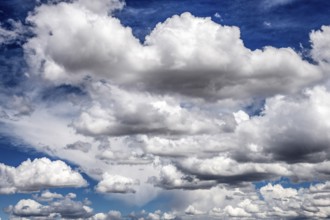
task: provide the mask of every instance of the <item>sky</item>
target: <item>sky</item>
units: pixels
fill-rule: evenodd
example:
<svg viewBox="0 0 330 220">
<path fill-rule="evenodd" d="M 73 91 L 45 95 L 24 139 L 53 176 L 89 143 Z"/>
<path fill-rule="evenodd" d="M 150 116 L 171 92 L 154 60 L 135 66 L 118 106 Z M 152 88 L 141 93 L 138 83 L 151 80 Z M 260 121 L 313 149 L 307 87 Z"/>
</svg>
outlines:
<svg viewBox="0 0 330 220">
<path fill-rule="evenodd" d="M 326 0 L 149 0 L 3 0 L 0 6 L 0 219 L 24 220 L 63 219 L 112 220 L 300 219 L 330 219 L 330 63 L 330 2 Z"/>
</svg>

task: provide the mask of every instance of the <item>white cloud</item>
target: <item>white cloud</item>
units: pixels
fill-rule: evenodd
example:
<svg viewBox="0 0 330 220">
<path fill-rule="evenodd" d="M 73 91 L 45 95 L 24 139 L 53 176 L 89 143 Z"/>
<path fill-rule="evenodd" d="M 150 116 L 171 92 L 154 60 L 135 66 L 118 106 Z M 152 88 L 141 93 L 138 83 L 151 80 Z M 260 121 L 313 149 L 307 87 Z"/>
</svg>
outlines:
<svg viewBox="0 0 330 220">
<path fill-rule="evenodd" d="M 295 196 L 298 194 L 297 190 L 290 188 L 284 188 L 280 185 L 279 184 L 273 185 L 269 183 L 269 184 L 265 186 L 260 189 L 261 195 L 268 200 L 289 198 Z"/>
<path fill-rule="evenodd" d="M 187 207 L 185 211 L 186 214 L 189 215 L 198 215 L 205 214 L 201 211 L 196 209 L 191 205 Z"/>
<path fill-rule="evenodd" d="M 278 96 L 266 100 L 265 108 L 262 117 L 254 117 L 250 120 L 239 125 L 236 129 L 236 135 L 240 140 L 242 145 L 247 146 L 247 143 L 252 143 L 259 147 L 261 152 L 264 154 L 264 159 L 270 156 L 274 159 L 291 163 L 304 162 L 318 162 L 321 160 L 325 160 L 329 152 L 327 147 L 330 142 L 330 138 L 327 132 L 330 126 L 328 110 L 330 108 L 329 97 L 329 93 L 325 87 L 315 87 L 304 92 L 298 97 L 293 98 L 289 97 Z M 245 155 L 239 157 L 249 157 L 245 150 Z"/>
<path fill-rule="evenodd" d="M 107 83 L 99 83 L 92 83 L 91 94 L 95 100 L 90 107 L 82 110 L 79 119 L 75 120 L 73 124 L 77 131 L 83 134 L 93 136 L 103 136 L 108 135 L 115 136 L 141 134 L 172 134 L 176 135 L 185 134 L 213 133 L 223 129 L 222 126 L 225 123 L 219 119 L 211 118 L 204 114 L 199 109 L 190 110 L 181 106 L 179 101 L 173 97 L 167 96 L 152 95 L 148 93 L 136 92 L 133 93 Z"/>
<path fill-rule="evenodd" d="M 34 15 L 29 16 L 27 20 L 35 25 L 35 29 L 36 37 L 29 40 L 25 47 L 31 66 L 45 78 L 59 82 L 69 82 L 81 80 L 79 74 L 84 76 L 96 73 L 103 75 L 113 75 L 116 79 L 119 73 L 124 71 L 129 73 L 129 69 L 138 64 L 138 60 L 136 60 L 134 55 L 140 47 L 138 40 L 133 37 L 130 28 L 126 28 L 121 25 L 118 19 L 96 14 L 86 8 L 86 6 L 97 7 L 97 9 L 103 9 L 102 5 L 96 4 L 92 5 L 86 1 L 82 1 L 73 3 L 68 3 L 62 2 L 55 5 L 42 5 L 36 9 Z M 133 77 L 126 74 L 121 80 L 125 81 L 125 78 Z M 40 64 L 43 59 L 46 59 L 43 65 Z M 97 3 L 104 4 L 101 0 Z"/>
<path fill-rule="evenodd" d="M 192 189 L 190 190 L 197 189 L 210 188 L 216 185 L 216 182 L 211 180 L 202 181 L 195 177 L 191 175 L 186 175 L 180 171 L 173 165 L 169 164 L 170 165 L 166 165 L 161 168 L 160 175 L 159 179 L 154 177 L 149 180 L 152 183 L 157 186 L 167 189 Z"/>
<path fill-rule="evenodd" d="M 276 163 L 278 164 L 272 163 L 240 163 L 230 158 L 222 156 L 217 157 L 204 159 L 193 158 L 193 157 L 182 160 L 178 162 L 180 168 L 186 172 L 197 176 L 198 178 L 203 179 L 216 180 L 220 182 L 227 183 L 237 183 L 247 181 L 258 181 L 271 178 L 291 175 L 291 173 L 284 164 Z"/>
<path fill-rule="evenodd" d="M 73 170 L 66 164 L 62 161 L 59 160 L 55 161 L 51 161 L 46 158 L 40 158 L 32 161 L 30 160 L 24 161 L 22 164 L 15 168 L 4 164 L 0 164 L 0 174 L 1 178 L 0 187 L 0 192 L 3 194 L 7 194 L 19 192 L 31 192 L 36 191 L 47 188 L 60 187 L 79 187 L 86 186 L 87 182 L 83 178 L 78 172 Z"/>
<path fill-rule="evenodd" d="M 78 4 L 83 6 L 95 13 L 106 16 L 109 12 L 110 14 L 115 10 L 119 10 L 123 8 L 125 4 L 125 2 L 120 0 L 99 0 L 93 1 L 93 3 L 90 2 L 92 1 L 84 0 L 80 0 L 76 1 Z"/>
<path fill-rule="evenodd" d="M 87 219 L 93 215 L 93 209 L 88 206 L 84 205 L 83 203 L 78 201 L 74 201 L 69 198 L 64 198 L 48 203 L 48 205 L 44 205 L 33 200 L 29 199 L 23 199 L 18 202 L 15 206 L 9 206 L 6 210 L 9 215 L 10 213 L 10 219 L 59 219 L 57 218 L 66 219 Z"/>
<path fill-rule="evenodd" d="M 132 34 L 131 29 L 122 25 L 118 19 L 111 17 L 112 11 L 123 7 L 123 3 L 115 0 L 96 1 L 78 0 L 70 2 L 42 5 L 29 15 L 28 19 L 33 25 L 34 36 L 28 40 L 24 47 L 30 67 L 33 86 L 43 86 L 34 97 L 11 96 L 12 102 L 4 107 L 10 118 L 3 118 L 1 132 L 21 138 L 38 149 L 78 164 L 84 171 L 99 182 L 95 188 L 98 193 L 111 193 L 111 197 L 142 206 L 158 196 L 170 196 L 177 212 L 197 215 L 202 219 L 209 215 L 218 217 L 283 218 L 302 216 L 319 218 L 329 216 L 328 204 L 325 198 L 328 184 L 317 185 L 307 190 L 298 190 L 275 185 L 267 185 L 260 190 L 265 200 L 260 200 L 251 182 L 271 179 L 286 176 L 294 180 L 329 180 L 329 126 L 330 94 L 325 86 L 311 87 L 327 78 L 328 64 L 330 58 L 328 44 L 329 27 L 325 26 L 320 30 L 311 33 L 312 57 L 317 64 L 304 60 L 294 49 L 267 47 L 253 51 L 245 47 L 237 27 L 220 25 L 207 18 L 199 18 L 187 13 L 176 15 L 157 25 L 142 45 Z M 86 182 L 81 175 L 62 162 L 43 159 L 25 162 L 16 168 L 0 164 L 0 193 L 30 192 L 52 187 L 76 187 L 85 186 Z M 49 215 L 58 213 L 71 219 L 69 208 L 77 207 L 84 215 L 96 219 L 112 219 L 121 218 L 121 212 L 100 213 L 91 217 L 91 210 L 85 204 L 72 202 L 73 194 L 65 196 L 45 191 L 35 200 L 22 200 L 17 207 L 17 216 L 25 203 L 28 212 Z M 44 88 L 63 84 L 76 86 L 84 92 L 83 96 L 68 100 L 44 101 L 39 97 Z M 174 219 L 175 215 L 171 213 L 154 212 L 138 215 L 146 219 Z M 264 108 L 259 115 L 252 115 L 248 108 L 264 99 L 266 104 L 257 108 Z M 10 39 L 15 33 L 0 32 Z M 283 4 L 289 1 L 274 1 L 274 4 Z M 48 206 L 39 204 L 49 200 Z"/>
<path fill-rule="evenodd" d="M 91 219 L 92 220 L 121 220 L 123 219 L 122 216 L 121 212 L 113 210 L 112 210 L 107 213 L 98 213 L 94 215 Z"/>
<path fill-rule="evenodd" d="M 21 200 L 13 207 L 12 211 L 14 215 L 21 216 L 46 216 L 47 214 L 47 213 L 46 209 L 48 208 L 47 206 L 45 207 L 41 204 L 33 200 L 30 199 L 24 200 L 25 199 Z"/>
<path fill-rule="evenodd" d="M 305 61 L 291 48 L 280 48 L 266 47 L 261 50 L 252 51 L 245 47 L 240 37 L 240 30 L 236 27 L 222 26 L 214 22 L 209 18 L 198 18 L 188 13 L 171 17 L 163 23 L 159 23 L 147 38 L 143 45 L 133 36 L 130 28 L 123 27 L 118 20 L 112 17 L 101 16 L 83 8 L 79 2 L 72 3 L 60 3 L 56 5 L 41 5 L 28 19 L 34 26 L 35 37 L 29 40 L 25 46 L 31 67 L 45 78 L 55 83 L 82 82 L 83 78 L 87 75 L 95 79 L 105 79 L 120 85 L 127 85 L 138 90 L 143 89 L 159 93 L 175 93 L 208 99 L 239 98 L 248 98 L 261 95 L 265 97 L 279 93 L 292 93 L 321 79 L 322 75 L 317 67 Z"/>
<path fill-rule="evenodd" d="M 310 38 L 312 45 L 312 47 L 311 54 L 314 60 L 321 63 L 329 63 L 330 61 L 330 48 L 329 44 L 330 42 L 329 38 L 330 34 L 330 26 L 322 26 L 320 30 L 312 31 L 310 34 Z"/>
<path fill-rule="evenodd" d="M 102 193 L 135 193 L 135 190 L 133 186 L 138 184 L 138 182 L 126 177 L 117 175 L 111 175 L 107 173 L 104 173 L 103 176 L 102 180 L 99 182 L 95 188 L 97 192 Z"/>
<path fill-rule="evenodd" d="M 234 208 L 231 206 L 226 206 L 224 210 L 230 217 L 242 217 L 244 218 L 252 216 L 243 209 L 238 207 Z"/>
<path fill-rule="evenodd" d="M 64 197 L 62 195 L 57 193 L 53 193 L 48 190 L 45 191 L 43 191 L 40 196 L 35 195 L 34 198 L 39 201 L 51 201 L 55 199 L 60 199 Z"/>
</svg>

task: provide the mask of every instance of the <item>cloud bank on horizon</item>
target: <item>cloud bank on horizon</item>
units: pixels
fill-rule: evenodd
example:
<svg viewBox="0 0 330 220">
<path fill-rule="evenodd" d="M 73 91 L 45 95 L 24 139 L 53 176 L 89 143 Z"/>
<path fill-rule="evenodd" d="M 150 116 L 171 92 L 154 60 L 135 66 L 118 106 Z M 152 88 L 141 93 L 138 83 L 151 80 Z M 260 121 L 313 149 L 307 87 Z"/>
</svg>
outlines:
<svg viewBox="0 0 330 220">
<path fill-rule="evenodd" d="M 1 88 L 0 132 L 50 157 L 59 158 L 52 161 L 46 157 L 23 161 L 17 168 L 0 162 L 0 194 L 7 196 L 25 192 L 27 197 L 3 208 L 11 219 L 193 219 L 256 218 L 260 219 L 287 218 L 330 218 L 330 134 L 330 95 L 329 86 L 330 54 L 330 26 L 323 26 L 310 32 L 310 47 L 309 58 L 292 48 L 278 48 L 270 46 L 253 50 L 246 47 L 237 27 L 218 24 L 210 18 L 197 17 L 188 12 L 173 16 L 158 24 L 142 42 L 134 36 L 130 27 L 126 27 L 112 14 L 125 7 L 125 3 L 118 0 L 76 0 L 72 1 L 50 1 L 39 4 L 27 17 L 25 24 L 11 19 L 11 28 L 0 27 L 0 45 L 5 46 L 20 40 L 28 67 L 18 87 Z M 62 194 L 50 191 L 56 188 L 84 188 L 137 208 L 161 198 L 171 198 L 167 209 L 124 213 L 111 209 L 110 202 L 107 209 L 97 213 L 92 203 L 87 198 L 81 201 L 74 193 Z M 286 178 L 293 182 L 319 182 L 308 187 L 296 188 L 270 182 Z M 278 1 L 271 3 L 264 1 L 266 8 L 289 4 L 295 1 Z M 98 183 L 91 187 L 82 173 Z M 255 182 L 268 182 L 260 188 L 256 187 Z M 71 168 L 72 164 L 80 169 Z"/>
</svg>

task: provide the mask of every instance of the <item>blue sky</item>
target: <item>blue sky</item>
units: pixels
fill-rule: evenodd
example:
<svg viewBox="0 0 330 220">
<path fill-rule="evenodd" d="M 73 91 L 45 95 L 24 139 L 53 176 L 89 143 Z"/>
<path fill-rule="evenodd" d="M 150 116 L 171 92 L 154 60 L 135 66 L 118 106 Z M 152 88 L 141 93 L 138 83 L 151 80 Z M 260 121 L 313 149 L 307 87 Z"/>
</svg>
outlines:
<svg viewBox="0 0 330 220">
<path fill-rule="evenodd" d="M 330 171 L 329 150 L 330 106 L 329 76 L 330 66 L 330 2 L 325 0 L 231 0 L 171 0 L 167 1 L 133 0 L 75 0 L 71 1 L 53 0 L 14 0 L 0 2 L 0 219 L 145 219 L 219 219 L 330 218 Z"/>
</svg>

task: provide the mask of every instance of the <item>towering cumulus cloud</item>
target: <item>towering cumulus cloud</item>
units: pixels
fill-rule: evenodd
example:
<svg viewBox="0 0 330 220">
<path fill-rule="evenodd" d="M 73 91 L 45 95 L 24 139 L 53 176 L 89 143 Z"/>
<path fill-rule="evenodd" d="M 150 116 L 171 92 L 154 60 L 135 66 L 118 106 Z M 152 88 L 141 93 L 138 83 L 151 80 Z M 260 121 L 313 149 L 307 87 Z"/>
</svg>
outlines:
<svg viewBox="0 0 330 220">
<path fill-rule="evenodd" d="M 0 193 L 9 196 L 24 192 L 24 196 L 2 207 L 11 219 L 215 219 L 240 218 L 253 219 L 330 218 L 329 184 L 330 178 L 330 94 L 329 90 L 330 52 L 330 26 L 310 31 L 310 49 L 307 55 L 290 47 L 282 48 L 267 46 L 257 49 L 248 48 L 242 38 L 239 27 L 222 25 L 207 17 L 199 17 L 187 12 L 172 16 L 157 24 L 143 40 L 134 36 L 131 28 L 123 25 L 115 15 L 126 3 L 118 0 L 96 0 L 50 1 L 40 1 L 28 15 L 24 24 L 17 22 L 11 30 L 0 27 L 0 44 L 5 46 L 19 38 L 27 66 L 23 81 L 16 87 L 1 94 L 0 119 L 0 134 L 57 160 L 45 158 L 28 159 L 16 167 L 0 163 Z M 271 11 L 300 1 L 260 1 L 263 10 Z M 69 161 L 76 170 L 61 160 Z M 120 211 L 112 210 L 112 203 Z M 79 191 L 80 186 L 88 188 Z"/>
</svg>

